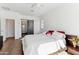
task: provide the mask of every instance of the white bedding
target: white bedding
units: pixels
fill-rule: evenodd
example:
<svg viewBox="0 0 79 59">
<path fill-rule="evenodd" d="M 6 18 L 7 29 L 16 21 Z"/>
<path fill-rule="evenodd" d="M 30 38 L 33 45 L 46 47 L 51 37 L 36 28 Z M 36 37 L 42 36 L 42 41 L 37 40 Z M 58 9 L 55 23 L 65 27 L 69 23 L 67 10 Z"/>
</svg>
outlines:
<svg viewBox="0 0 79 59">
<path fill-rule="evenodd" d="M 58 38 L 60 37 L 56 38 L 58 37 L 55 38 L 55 36 L 53 37 L 54 36 L 49 36 L 49 37 L 43 34 L 35 34 L 33 35 L 27 35 L 23 38 L 22 39 L 23 47 L 24 55 L 38 55 L 39 54 L 38 49 L 38 48 L 40 45 L 41 44 L 50 42 L 54 42 L 58 40 L 62 40 L 64 43 L 65 44 L 66 43 L 64 38 Z M 52 43 L 53 44 L 52 47 L 56 46 Z M 58 48 L 57 46 L 56 48 Z"/>
<path fill-rule="evenodd" d="M 55 52 L 62 49 L 66 48 L 66 47 L 62 40 L 56 40 L 58 41 L 54 41 L 46 43 L 40 44 L 40 46 L 38 48 L 38 54 L 41 55 L 47 55 Z"/>
</svg>

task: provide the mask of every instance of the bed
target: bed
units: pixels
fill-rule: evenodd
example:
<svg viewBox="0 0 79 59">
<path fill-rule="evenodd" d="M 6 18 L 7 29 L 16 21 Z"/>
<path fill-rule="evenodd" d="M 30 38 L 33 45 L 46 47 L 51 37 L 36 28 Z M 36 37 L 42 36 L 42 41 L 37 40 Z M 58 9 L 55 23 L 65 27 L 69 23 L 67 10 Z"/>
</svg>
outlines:
<svg viewBox="0 0 79 59">
<path fill-rule="evenodd" d="M 46 35 L 46 33 L 37 34 L 31 35 L 26 35 L 26 36 L 22 38 L 23 49 L 24 55 L 47 55 L 58 54 L 60 54 L 56 52 L 58 51 L 59 52 L 63 51 L 64 54 L 68 54 L 64 51 L 66 50 L 66 45 L 65 47 L 66 44 L 65 39 L 65 35 L 61 35 L 63 34 L 57 32 L 56 30 L 54 33 L 53 31 L 53 35 L 49 36 L 51 35 Z M 61 52 L 61 54 L 62 54 L 62 53 Z"/>
</svg>

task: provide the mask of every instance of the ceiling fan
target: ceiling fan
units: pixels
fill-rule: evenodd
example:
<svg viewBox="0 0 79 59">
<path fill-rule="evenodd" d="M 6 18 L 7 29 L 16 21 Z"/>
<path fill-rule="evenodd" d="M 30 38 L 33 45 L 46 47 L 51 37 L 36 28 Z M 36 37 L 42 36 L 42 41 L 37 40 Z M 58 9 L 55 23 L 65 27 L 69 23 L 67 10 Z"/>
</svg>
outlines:
<svg viewBox="0 0 79 59">
<path fill-rule="evenodd" d="M 36 8 L 40 8 L 42 5 L 38 3 L 33 3 L 31 6 L 31 10 L 29 11 L 34 12 Z"/>
</svg>

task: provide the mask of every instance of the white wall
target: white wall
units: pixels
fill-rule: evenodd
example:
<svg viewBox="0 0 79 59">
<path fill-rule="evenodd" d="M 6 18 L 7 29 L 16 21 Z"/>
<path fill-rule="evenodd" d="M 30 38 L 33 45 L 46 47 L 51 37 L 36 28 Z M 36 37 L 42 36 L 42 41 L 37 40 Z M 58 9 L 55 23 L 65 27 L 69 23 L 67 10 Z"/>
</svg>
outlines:
<svg viewBox="0 0 79 59">
<path fill-rule="evenodd" d="M 0 20 L 0 36 L 1 34 L 1 18 Z"/>
<path fill-rule="evenodd" d="M 15 39 L 17 39 L 21 38 L 21 21 L 22 20 L 18 19 L 16 20 L 15 21 Z"/>
<path fill-rule="evenodd" d="M 45 23 L 44 21 L 45 24 L 45 26 L 44 30 L 50 29 L 59 30 L 63 30 L 68 34 L 74 34 L 79 35 L 79 4 L 62 4 L 62 5 L 56 8 L 52 11 L 50 12 L 46 15 L 41 18 L 44 19 Z"/>
<path fill-rule="evenodd" d="M 0 19 L 1 19 L 1 35 L 3 36 L 3 41 L 7 40 L 5 39 L 7 36 L 6 36 L 6 26 L 5 25 L 6 25 L 6 22 L 5 23 L 6 19 L 14 19 L 15 20 L 15 26 L 17 27 L 15 28 L 15 39 L 19 39 L 21 37 L 21 28 L 20 25 L 22 24 L 18 23 L 19 22 L 18 20 L 20 20 L 21 19 L 20 14 L 16 12 L 13 12 L 13 11 L 7 11 L 7 10 L 0 9 Z M 17 28 L 19 28 L 17 29 Z M 17 24 L 16 23 L 17 23 Z M 19 29 L 19 30 L 18 30 Z"/>
<path fill-rule="evenodd" d="M 26 33 L 27 31 L 27 20 L 26 19 L 22 19 L 21 22 L 21 31 L 22 33 Z M 23 28 L 23 26 L 24 26 L 24 27 Z"/>
<path fill-rule="evenodd" d="M 1 18 L 1 34 L 3 37 L 3 41 L 7 40 L 6 39 L 6 35 L 5 32 L 6 34 L 5 27 L 5 19 L 3 18 Z"/>
<path fill-rule="evenodd" d="M 35 18 L 34 23 L 34 34 L 36 34 L 40 33 L 40 19 L 39 18 Z"/>
</svg>

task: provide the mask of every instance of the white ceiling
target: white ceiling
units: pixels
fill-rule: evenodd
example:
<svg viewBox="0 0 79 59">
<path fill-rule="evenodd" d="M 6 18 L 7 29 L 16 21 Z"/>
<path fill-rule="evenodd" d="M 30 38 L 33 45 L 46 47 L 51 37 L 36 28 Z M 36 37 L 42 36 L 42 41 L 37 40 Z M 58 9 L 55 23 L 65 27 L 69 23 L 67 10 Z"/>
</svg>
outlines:
<svg viewBox="0 0 79 59">
<path fill-rule="evenodd" d="M 0 4 L 2 7 L 3 8 L 7 10 L 15 11 L 21 13 L 21 14 L 30 15 L 34 15 L 39 16 L 44 14 L 58 6 L 60 4 L 54 3 L 3 3 L 1 4 Z"/>
</svg>

